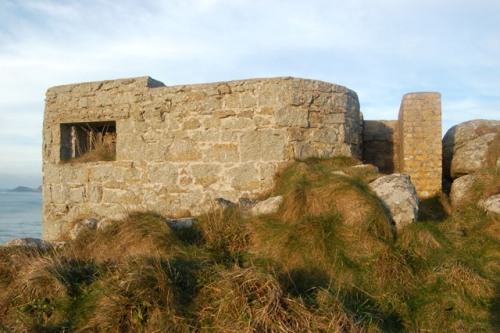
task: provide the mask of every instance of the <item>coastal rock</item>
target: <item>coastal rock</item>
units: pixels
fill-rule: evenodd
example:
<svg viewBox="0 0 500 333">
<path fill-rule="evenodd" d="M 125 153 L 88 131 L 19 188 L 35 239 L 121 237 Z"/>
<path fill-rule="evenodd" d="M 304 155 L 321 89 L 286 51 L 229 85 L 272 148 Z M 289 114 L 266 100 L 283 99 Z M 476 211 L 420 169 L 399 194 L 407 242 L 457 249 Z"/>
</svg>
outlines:
<svg viewBox="0 0 500 333">
<path fill-rule="evenodd" d="M 224 209 L 229 208 L 236 206 L 237 205 L 233 202 L 224 198 L 216 198 L 215 201 L 216 204 L 218 204 L 218 206 Z"/>
<path fill-rule="evenodd" d="M 370 188 L 375 192 L 389 211 L 396 228 L 398 230 L 416 220 L 418 213 L 418 206 L 419 202 L 415 187 L 414 187 L 409 176 L 405 174 L 390 174 L 392 175 L 383 176 L 374 181 L 369 184 Z"/>
<path fill-rule="evenodd" d="M 101 230 L 105 229 L 113 224 L 114 220 L 110 218 L 104 218 L 100 220 L 97 226 L 98 231 L 99 230 Z"/>
<path fill-rule="evenodd" d="M 87 219 L 81 220 L 76 222 L 73 228 L 70 230 L 69 235 L 70 239 L 74 240 L 82 230 L 87 229 L 97 229 L 100 222 L 96 219 L 90 218 Z"/>
<path fill-rule="evenodd" d="M 472 120 L 456 125 L 448 130 L 443 139 L 443 174 L 445 178 L 454 179 L 464 175 L 472 173 L 482 168 L 499 164 L 500 152 L 498 149 L 489 150 L 490 146 L 495 145 L 500 145 L 500 120 Z"/>
<path fill-rule="evenodd" d="M 195 219 L 190 217 L 191 218 L 183 218 L 168 220 L 167 223 L 172 229 L 177 230 L 192 228 L 195 225 L 196 221 Z"/>
<path fill-rule="evenodd" d="M 36 248 L 40 250 L 48 250 L 53 248 L 52 244 L 51 243 L 41 239 L 35 238 L 21 238 L 19 239 L 15 239 L 10 241 L 3 245 L 5 247 L 12 247 L 17 246 L 28 247 L 32 247 Z"/>
<path fill-rule="evenodd" d="M 476 175 L 466 175 L 454 180 L 451 186 L 450 196 L 450 200 L 452 207 L 457 207 L 461 204 L 465 202 L 465 200 L 469 197 L 473 187 L 474 183 L 476 180 Z"/>
<path fill-rule="evenodd" d="M 500 216 L 500 194 L 496 194 L 498 195 L 491 196 L 482 202 L 480 204 L 483 209 L 489 214 L 499 214 Z"/>
<path fill-rule="evenodd" d="M 351 169 L 360 170 L 365 170 L 368 172 L 379 173 L 379 169 L 377 166 L 370 164 L 358 164 L 360 165 L 356 165 L 349 168 Z"/>
<path fill-rule="evenodd" d="M 283 197 L 281 196 L 275 196 L 277 197 L 272 197 L 265 200 L 256 204 L 251 210 L 251 214 L 255 216 L 265 215 L 270 214 L 276 213 L 279 209 L 280 206 L 283 201 Z"/>
<path fill-rule="evenodd" d="M 259 203 L 259 201 L 254 199 L 246 198 L 239 198 L 239 200 L 238 205 L 241 210 L 243 210 L 247 211 L 251 209 L 257 204 Z"/>
</svg>

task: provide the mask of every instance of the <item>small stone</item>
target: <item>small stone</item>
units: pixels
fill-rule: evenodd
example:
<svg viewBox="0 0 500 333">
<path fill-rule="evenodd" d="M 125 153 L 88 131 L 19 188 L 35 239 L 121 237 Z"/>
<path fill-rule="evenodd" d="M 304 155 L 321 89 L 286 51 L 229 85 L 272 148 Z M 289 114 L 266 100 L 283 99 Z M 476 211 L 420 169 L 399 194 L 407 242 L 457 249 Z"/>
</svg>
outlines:
<svg viewBox="0 0 500 333">
<path fill-rule="evenodd" d="M 108 227 L 113 223 L 113 220 L 109 218 L 102 218 L 104 219 L 100 220 L 97 226 L 97 229 L 100 230 L 106 229 Z"/>
<path fill-rule="evenodd" d="M 18 239 L 15 239 L 8 242 L 3 245 L 5 247 L 12 247 L 16 246 L 27 247 L 36 248 L 40 250 L 49 250 L 53 248 L 52 244 L 51 243 L 41 239 L 35 238 L 22 238 Z"/>
<path fill-rule="evenodd" d="M 96 219 L 90 218 L 75 222 L 75 225 L 69 233 L 69 237 L 73 240 L 77 238 L 78 235 L 82 230 L 87 229 L 97 229 L 100 222 Z"/>
<path fill-rule="evenodd" d="M 482 202 L 481 201 L 480 206 L 484 209 L 486 213 L 491 214 L 500 214 L 500 194 L 496 194 L 498 195 L 491 196 Z"/>
<path fill-rule="evenodd" d="M 409 175 L 403 174 L 390 174 L 392 175 L 383 176 L 374 181 L 369 184 L 370 188 L 375 192 L 390 212 L 393 221 L 397 230 L 413 222 L 417 219 L 419 202 L 415 187 L 412 183 Z"/>
<path fill-rule="evenodd" d="M 361 165 L 356 165 L 351 167 L 351 168 L 365 170 L 372 172 L 377 173 L 379 172 L 379 168 L 377 166 L 370 164 L 359 164 Z"/>
<path fill-rule="evenodd" d="M 239 198 L 239 200 L 238 204 L 240 209 L 244 210 L 248 210 L 252 209 L 255 205 L 259 203 L 259 201 L 254 199 L 246 198 Z"/>
<path fill-rule="evenodd" d="M 252 215 L 257 216 L 263 215 L 272 214 L 276 213 L 279 209 L 280 206 L 283 201 L 283 197 L 281 196 L 275 196 L 277 197 L 272 197 L 265 200 L 256 204 L 251 210 Z"/>
<path fill-rule="evenodd" d="M 216 198 L 215 201 L 221 208 L 230 208 L 235 206 L 236 204 L 229 200 L 222 198 Z"/>
<path fill-rule="evenodd" d="M 474 183 L 476 180 L 476 176 L 472 175 L 465 175 L 465 176 L 455 179 L 451 185 L 450 198 L 451 203 L 452 207 L 457 207 L 461 204 L 463 204 L 470 195 L 473 188 Z"/>
<path fill-rule="evenodd" d="M 167 223 L 172 229 L 176 230 L 187 229 L 191 228 L 195 225 L 196 221 L 195 219 L 190 217 L 191 218 L 184 218 L 168 220 Z"/>
</svg>

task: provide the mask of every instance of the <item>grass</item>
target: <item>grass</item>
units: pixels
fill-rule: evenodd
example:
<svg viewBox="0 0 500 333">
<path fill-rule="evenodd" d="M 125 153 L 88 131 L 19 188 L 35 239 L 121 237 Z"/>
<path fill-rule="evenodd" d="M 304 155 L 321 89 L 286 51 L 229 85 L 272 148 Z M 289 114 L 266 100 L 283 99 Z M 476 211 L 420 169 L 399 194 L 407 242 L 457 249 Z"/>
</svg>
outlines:
<svg viewBox="0 0 500 333">
<path fill-rule="evenodd" d="M 328 160 L 309 160 L 292 164 L 278 176 L 274 194 L 284 195 L 283 205 L 276 214 L 258 217 L 243 216 L 235 209 L 218 210 L 199 217 L 196 227 L 187 232 L 172 230 L 161 215 L 149 212 L 133 212 L 125 219 L 110 222 L 105 228 L 84 231 L 63 247 L 48 251 L 20 248 L 0 248 L 0 331 L 13 332 L 357 332 L 479 331 L 492 332 L 499 329 L 500 302 L 498 297 L 500 273 L 499 216 L 487 216 L 475 202 L 486 195 L 496 194 L 500 182 L 495 169 L 483 170 L 470 201 L 452 211 L 446 196 L 441 195 L 422 201 L 420 219 L 395 235 L 383 206 L 365 184 L 377 176 L 368 168 L 352 168 L 356 161 L 343 158 Z"/>
</svg>

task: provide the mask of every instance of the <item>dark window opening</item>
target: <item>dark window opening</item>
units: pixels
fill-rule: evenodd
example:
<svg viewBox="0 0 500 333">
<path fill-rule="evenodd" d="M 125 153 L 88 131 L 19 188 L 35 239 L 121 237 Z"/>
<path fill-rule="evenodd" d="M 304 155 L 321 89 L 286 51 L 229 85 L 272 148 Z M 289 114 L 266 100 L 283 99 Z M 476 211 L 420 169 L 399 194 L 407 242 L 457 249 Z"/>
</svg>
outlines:
<svg viewBox="0 0 500 333">
<path fill-rule="evenodd" d="M 87 162 L 98 161 L 112 161 L 116 159 L 116 141 L 117 137 L 116 128 L 116 121 L 108 122 L 95 122 L 83 123 L 61 124 L 61 138 L 60 157 L 61 161 Z"/>
</svg>

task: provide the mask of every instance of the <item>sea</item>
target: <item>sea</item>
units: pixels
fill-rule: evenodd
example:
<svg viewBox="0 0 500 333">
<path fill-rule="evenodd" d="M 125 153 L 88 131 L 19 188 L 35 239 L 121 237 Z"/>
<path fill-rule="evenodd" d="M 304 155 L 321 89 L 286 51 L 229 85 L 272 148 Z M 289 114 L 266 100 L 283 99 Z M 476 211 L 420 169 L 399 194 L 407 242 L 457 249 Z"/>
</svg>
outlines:
<svg viewBox="0 0 500 333">
<path fill-rule="evenodd" d="M 41 238 L 42 230 L 42 194 L 33 192 L 10 192 L 6 189 L 0 189 L 0 246 L 12 239 L 30 237 Z"/>
</svg>

